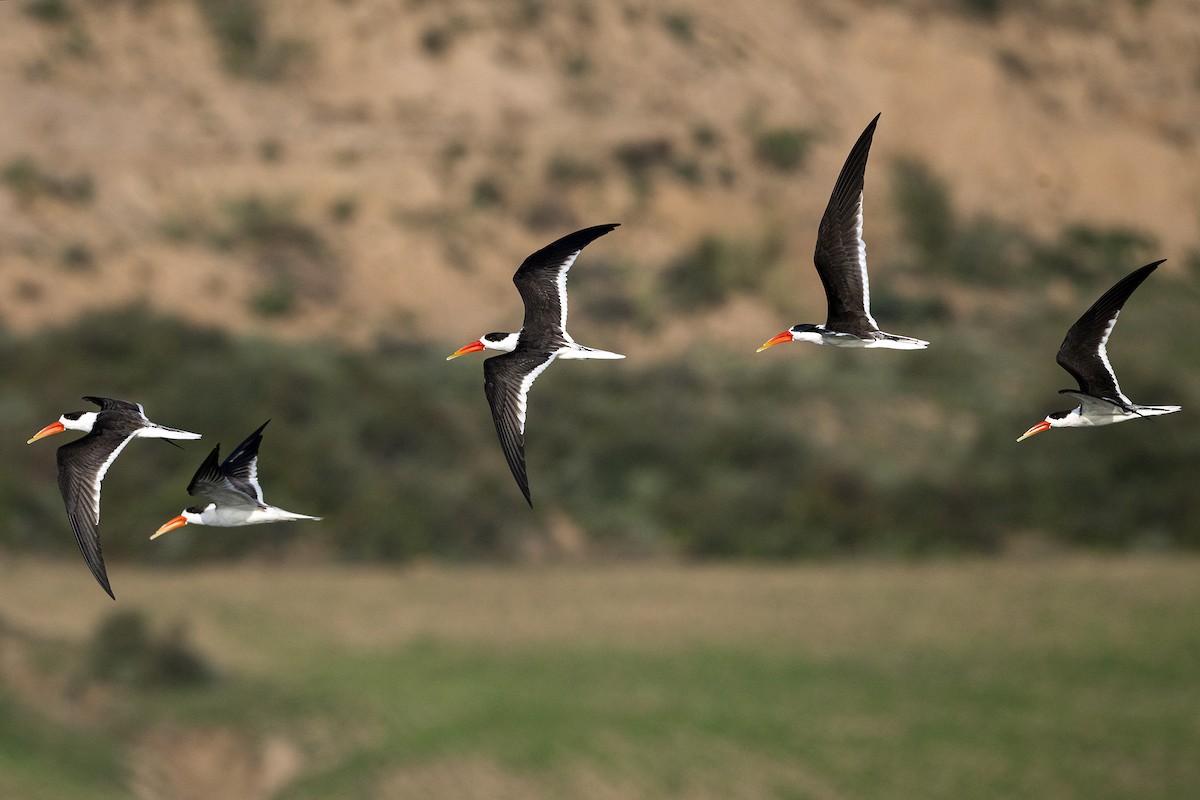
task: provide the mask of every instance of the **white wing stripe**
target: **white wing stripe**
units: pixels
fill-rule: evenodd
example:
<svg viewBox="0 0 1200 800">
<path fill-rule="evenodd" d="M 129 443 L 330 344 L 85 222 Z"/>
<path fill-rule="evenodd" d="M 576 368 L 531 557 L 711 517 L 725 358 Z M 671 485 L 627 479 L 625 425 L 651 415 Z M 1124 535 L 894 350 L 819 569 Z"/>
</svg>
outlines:
<svg viewBox="0 0 1200 800">
<path fill-rule="evenodd" d="M 260 503 L 264 503 L 263 495 L 263 491 L 259 483 L 257 469 L 257 455 L 249 464 L 246 478 L 249 484 L 253 487 L 255 496 Z"/>
<path fill-rule="evenodd" d="M 577 250 L 566 258 L 560 267 L 557 277 L 556 284 L 560 305 L 560 329 L 565 334 L 566 330 L 568 309 L 567 302 L 567 291 L 566 286 L 568 271 L 582 250 Z"/>
<path fill-rule="evenodd" d="M 855 230 L 857 241 L 857 248 L 858 264 L 860 269 L 863 293 L 863 308 L 867 319 L 873 327 L 878 328 L 878 325 L 872 316 L 870 310 L 870 296 L 869 281 L 867 269 L 866 248 L 863 232 L 864 223 L 863 210 L 863 201 L 864 195 L 860 191 L 856 205 Z"/>
<path fill-rule="evenodd" d="M 524 376 L 518 388 L 517 403 L 517 411 L 519 432 L 523 435 L 526 419 L 527 399 L 531 386 L 540 374 L 553 362 L 557 354 L 552 354 L 546 361 L 536 367 Z"/>
<path fill-rule="evenodd" d="M 1123 394 L 1121 390 L 1114 370 L 1109 360 L 1106 347 L 1107 342 L 1115 326 L 1120 310 L 1118 309 L 1114 314 L 1103 333 L 1098 343 L 1097 354 L 1108 373 L 1117 392 L 1119 398 L 1126 402 L 1131 402 Z"/>
<path fill-rule="evenodd" d="M 93 478 L 93 495 L 91 499 L 93 508 L 93 521 L 98 525 L 100 516 L 100 503 L 101 487 L 103 479 L 111 465 L 121 452 L 136 435 L 135 431 L 126 437 L 109 455 L 106 460 L 102 463 Z"/>
</svg>

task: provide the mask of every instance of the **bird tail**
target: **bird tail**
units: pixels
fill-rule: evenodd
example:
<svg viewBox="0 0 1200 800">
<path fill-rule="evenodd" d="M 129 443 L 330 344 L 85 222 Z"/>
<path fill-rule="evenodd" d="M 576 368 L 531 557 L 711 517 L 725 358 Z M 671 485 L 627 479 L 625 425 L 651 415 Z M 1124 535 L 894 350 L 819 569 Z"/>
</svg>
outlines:
<svg viewBox="0 0 1200 800">
<path fill-rule="evenodd" d="M 277 515 L 275 521 L 313 520 L 318 521 L 322 519 L 321 517 L 292 512 L 276 508 L 275 511 Z"/>
<path fill-rule="evenodd" d="M 600 350 L 581 346 L 577 346 L 577 348 L 565 349 L 559 352 L 558 358 L 563 359 L 625 359 L 624 355 L 608 351 Z"/>
<path fill-rule="evenodd" d="M 1176 405 L 1166 406 L 1134 405 L 1131 409 L 1140 416 L 1152 416 L 1173 413 L 1181 411 L 1181 406 Z"/>
<path fill-rule="evenodd" d="M 200 434 L 195 433 L 159 425 L 155 425 L 152 427 L 142 429 L 138 435 L 143 438 L 154 438 L 184 440 L 193 440 L 202 438 Z"/>
</svg>

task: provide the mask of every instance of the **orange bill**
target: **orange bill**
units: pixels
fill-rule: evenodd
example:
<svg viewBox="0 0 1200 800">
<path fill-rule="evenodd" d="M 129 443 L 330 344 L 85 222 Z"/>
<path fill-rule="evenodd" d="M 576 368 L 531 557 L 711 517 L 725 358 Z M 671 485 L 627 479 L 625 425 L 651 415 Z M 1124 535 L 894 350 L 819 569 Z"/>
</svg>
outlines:
<svg viewBox="0 0 1200 800">
<path fill-rule="evenodd" d="M 1034 435 L 1050 429 L 1051 425 L 1048 421 L 1043 420 L 1029 429 L 1016 440 L 1019 442 Z"/>
<path fill-rule="evenodd" d="M 61 421 L 56 421 L 44 427 L 26 442 L 30 444 L 45 437 L 63 432 L 65 428 Z"/>
<path fill-rule="evenodd" d="M 790 329 L 777 335 L 769 340 L 756 350 L 756 352 L 761 352 L 768 348 L 779 344 L 793 341 L 792 335 Z"/>
<path fill-rule="evenodd" d="M 149 538 L 152 540 L 170 531 L 188 524 L 186 518 L 180 515 L 173 518 L 158 528 L 157 531 Z"/>
<path fill-rule="evenodd" d="M 477 340 L 455 351 L 452 355 L 448 356 L 446 360 L 450 360 L 463 355 L 479 351 L 485 349 L 482 340 Z"/>
</svg>

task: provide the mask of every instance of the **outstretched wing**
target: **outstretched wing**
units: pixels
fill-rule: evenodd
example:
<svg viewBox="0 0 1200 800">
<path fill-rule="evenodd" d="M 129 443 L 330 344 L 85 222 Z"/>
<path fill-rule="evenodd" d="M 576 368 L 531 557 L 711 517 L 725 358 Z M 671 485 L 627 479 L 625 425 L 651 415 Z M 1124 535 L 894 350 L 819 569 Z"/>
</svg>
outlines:
<svg viewBox="0 0 1200 800">
<path fill-rule="evenodd" d="M 265 505 L 262 489 L 258 481 L 257 464 L 259 449 L 263 438 L 262 432 L 271 420 L 267 420 L 232 451 L 221 465 L 221 471 L 229 482 L 237 489 L 256 499 L 261 504 Z"/>
<path fill-rule="evenodd" d="M 863 197 L 865 170 L 874 132 L 879 118 L 878 113 L 860 136 L 844 163 L 819 226 L 814 256 L 814 262 L 827 297 L 827 329 L 853 333 L 875 330 L 879 327 L 871 317 L 865 243 L 863 239 Z"/>
<path fill-rule="evenodd" d="M 570 340 L 566 334 L 567 302 L 566 284 L 568 271 L 578 255 L 587 244 L 616 228 L 619 224 L 606 224 L 583 229 L 567 235 L 528 256 L 516 272 L 513 279 L 525 305 L 523 331 L 535 337 L 548 336 Z"/>
<path fill-rule="evenodd" d="M 527 502 L 532 506 L 530 491 L 526 471 L 523 441 L 528 393 L 534 381 L 557 356 L 553 353 L 537 353 L 526 351 L 517 351 L 488 359 L 484 362 L 485 390 L 502 448 L 509 467 Z"/>
<path fill-rule="evenodd" d="M 1075 378 L 1081 392 L 1097 397 L 1118 399 L 1127 405 L 1130 401 L 1121 391 L 1107 354 L 1106 345 L 1123 305 L 1135 290 L 1165 259 L 1139 268 L 1118 282 L 1096 301 L 1069 329 L 1057 353 L 1056 362 Z"/>
<path fill-rule="evenodd" d="M 91 396 L 84 396 L 82 399 L 100 406 L 102 412 L 117 412 L 135 417 L 146 419 L 143 408 L 141 404 L 116 399 Z"/>
<path fill-rule="evenodd" d="M 219 443 L 209 454 L 193 476 L 187 488 L 189 495 L 209 498 L 219 506 L 232 507 L 254 508 L 263 506 L 253 495 L 241 490 L 230 481 L 219 463 Z"/>
<path fill-rule="evenodd" d="M 57 450 L 58 482 L 72 529 L 83 556 L 94 577 L 109 595 L 115 599 L 106 572 L 99 539 L 100 499 L 102 480 L 111 465 L 134 435 L 106 429 L 100 424 L 87 436 L 62 446 Z"/>
</svg>

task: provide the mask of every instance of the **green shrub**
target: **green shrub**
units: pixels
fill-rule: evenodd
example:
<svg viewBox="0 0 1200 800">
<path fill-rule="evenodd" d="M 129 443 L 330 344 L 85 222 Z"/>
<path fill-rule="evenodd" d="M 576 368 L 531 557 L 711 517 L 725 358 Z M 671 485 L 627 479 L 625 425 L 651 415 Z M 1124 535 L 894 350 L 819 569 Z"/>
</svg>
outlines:
<svg viewBox="0 0 1200 800">
<path fill-rule="evenodd" d="M 553 194 L 535 200 L 524 212 L 521 218 L 527 228 L 538 233 L 545 233 L 578 227 L 579 219 L 568 202 L 560 195 Z"/>
<path fill-rule="evenodd" d="M 723 304 L 734 292 L 750 292 L 759 288 L 766 273 L 778 258 L 783 244 L 777 236 L 769 236 L 756 244 L 719 236 L 705 236 L 698 241 L 693 248 L 668 265 L 663 274 L 663 288 L 666 295 L 676 307 L 686 311 L 691 311 Z"/>
<path fill-rule="evenodd" d="M 92 678 L 141 688 L 190 686 L 206 683 L 213 679 L 216 673 L 187 640 L 183 626 L 177 625 L 161 635 L 153 632 L 140 611 L 116 611 L 99 621 L 88 652 L 87 675 Z"/>
<path fill-rule="evenodd" d="M 295 310 L 296 302 L 296 291 L 294 285 L 286 279 L 278 279 L 252 297 L 251 306 L 255 313 L 264 317 L 279 317 L 288 315 Z"/>
<path fill-rule="evenodd" d="M 220 50 L 224 66 L 230 72 L 239 75 L 251 74 L 266 44 L 265 14 L 259 0 L 197 0 L 196 6 L 208 24 Z"/>
<path fill-rule="evenodd" d="M 90 248 L 82 242 L 72 242 L 65 247 L 60 256 L 60 262 L 64 268 L 74 271 L 84 271 L 94 269 L 95 265 L 95 258 Z"/>
<path fill-rule="evenodd" d="M 1035 261 L 1049 268 L 1065 272 L 1076 278 L 1109 276 L 1130 271 L 1134 267 L 1159 257 L 1157 239 L 1150 234 L 1126 227 L 1103 228 L 1090 225 L 1077 224 L 1066 227 L 1054 241 L 1037 247 Z"/>
<path fill-rule="evenodd" d="M 696 146 L 706 150 L 714 148 L 721 143 L 721 138 L 720 134 L 715 127 L 707 123 L 699 123 L 692 129 L 692 139 Z"/>
<path fill-rule="evenodd" d="M 490 177 L 485 177 L 476 181 L 472 188 L 472 205 L 477 208 L 487 208 L 502 205 L 504 198 L 504 193 L 497 179 Z"/>
<path fill-rule="evenodd" d="M 312 45 L 293 39 L 280 39 L 272 42 L 268 37 L 266 14 L 260 0 L 196 0 L 197 9 L 205 20 L 217 44 L 224 68 L 233 75 L 267 81 L 281 80 L 296 64 L 312 58 Z"/>
<path fill-rule="evenodd" d="M 654 169 L 671 165 L 675 147 L 668 138 L 651 138 L 623 143 L 614 148 L 613 155 L 616 160 L 626 171 L 639 195 L 647 195 L 651 188 L 651 176 Z"/>
<path fill-rule="evenodd" d="M 69 20 L 73 14 L 67 0 L 30 0 L 22 5 L 22 11 L 27 15 L 41 22 L 52 24 L 60 24 Z"/>
<path fill-rule="evenodd" d="M 330 219 L 336 223 L 343 224 L 350 222 L 355 218 L 358 212 L 358 201 L 354 197 L 348 196 L 342 196 L 333 201 L 329 206 L 328 213 Z"/>
<path fill-rule="evenodd" d="M 279 139 L 271 138 L 260 141 L 258 149 L 260 160 L 266 163 L 277 163 L 283 160 L 284 152 L 284 145 Z"/>
<path fill-rule="evenodd" d="M 548 161 L 545 168 L 545 181 L 554 186 L 566 187 L 597 182 L 601 180 L 602 176 L 600 169 L 588 162 L 570 155 L 561 154 L 555 156 Z"/>
<path fill-rule="evenodd" d="M 956 221 L 947 184 L 935 175 L 923 162 L 910 159 L 899 159 L 892 166 L 892 202 L 901 220 L 901 229 L 905 237 L 916 250 L 919 258 L 926 261 L 940 261 L 945 259 L 956 231 Z"/>
<path fill-rule="evenodd" d="M 692 44 L 695 40 L 695 25 L 693 15 L 683 12 L 669 12 L 663 14 L 661 18 L 664 28 L 679 42 L 685 44 Z"/>
<path fill-rule="evenodd" d="M 573 54 L 566 59 L 563 66 L 565 74 L 570 77 L 577 78 L 586 75 L 593 69 L 591 61 L 586 54 Z"/>
<path fill-rule="evenodd" d="M 794 172 L 803 167 L 809 154 L 814 136 L 810 130 L 796 128 L 776 128 L 758 133 L 754 143 L 754 154 L 758 161 L 781 172 Z"/>
<path fill-rule="evenodd" d="M 324 259 L 329 253 L 327 245 L 315 228 L 301 221 L 296 214 L 294 202 L 287 198 L 265 198 L 255 195 L 226 200 L 221 207 L 230 225 L 225 234 L 228 245 L 247 245 L 270 248 L 275 247 L 294 247 L 315 259 Z"/>
<path fill-rule="evenodd" d="M 90 203 L 94 196 L 94 185 L 90 175 L 82 174 L 71 176 L 56 176 L 42 169 L 35 160 L 28 156 L 20 156 L 7 163 L 0 171 L 0 182 L 7 186 L 17 197 L 20 203 L 26 204 L 41 196 L 45 196 L 71 204 L 80 205 Z"/>
<path fill-rule="evenodd" d="M 959 0 L 961 7 L 969 14 L 978 17 L 990 20 L 994 19 L 999 16 L 1003 8 L 1003 0 Z"/>
<path fill-rule="evenodd" d="M 431 27 L 422 32 L 420 39 L 420 44 L 425 53 L 431 57 L 442 57 L 448 50 L 452 41 L 452 34 L 449 29 L 442 27 Z"/>
</svg>

